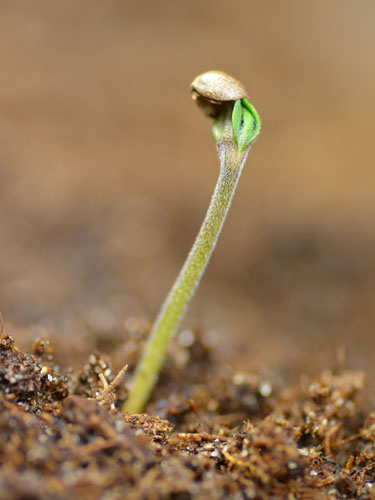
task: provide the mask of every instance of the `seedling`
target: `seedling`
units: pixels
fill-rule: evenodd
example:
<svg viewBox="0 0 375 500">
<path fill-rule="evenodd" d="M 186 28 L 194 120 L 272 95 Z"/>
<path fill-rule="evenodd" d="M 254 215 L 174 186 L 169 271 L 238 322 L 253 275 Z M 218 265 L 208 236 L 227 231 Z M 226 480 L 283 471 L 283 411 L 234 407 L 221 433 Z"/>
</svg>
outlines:
<svg viewBox="0 0 375 500">
<path fill-rule="evenodd" d="M 198 285 L 214 249 L 234 194 L 235 189 L 252 143 L 260 132 L 260 120 L 256 111 L 248 100 L 246 91 L 242 84 L 232 77 L 221 71 L 209 71 L 198 76 L 191 84 L 192 97 L 207 115 L 214 119 L 213 134 L 217 149 L 220 163 L 220 174 L 205 218 L 191 250 L 173 286 L 166 298 L 156 319 L 133 378 L 128 399 L 122 409 L 130 413 L 141 413 L 157 381 L 160 370 L 166 355 L 167 347 L 177 328 Z"/>
</svg>

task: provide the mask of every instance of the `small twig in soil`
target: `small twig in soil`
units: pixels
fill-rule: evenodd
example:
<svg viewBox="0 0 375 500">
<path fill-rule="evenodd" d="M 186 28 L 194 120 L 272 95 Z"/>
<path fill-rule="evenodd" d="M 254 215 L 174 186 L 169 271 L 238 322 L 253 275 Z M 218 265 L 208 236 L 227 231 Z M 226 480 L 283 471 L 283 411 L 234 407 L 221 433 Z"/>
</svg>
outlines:
<svg viewBox="0 0 375 500">
<path fill-rule="evenodd" d="M 118 373 L 113 381 L 109 385 L 103 373 L 99 373 L 99 377 L 103 385 L 103 389 L 99 391 L 96 395 L 94 399 L 95 399 L 103 406 L 111 410 L 115 410 L 116 397 L 115 392 L 116 389 L 120 384 L 127 370 L 128 366 L 129 365 L 125 365 Z"/>
<path fill-rule="evenodd" d="M 329 429 L 326 433 L 324 437 L 324 452 L 326 457 L 328 458 L 332 456 L 331 447 L 331 440 L 334 434 L 342 427 L 342 423 L 340 422 L 335 425 Z"/>
<path fill-rule="evenodd" d="M 92 454 L 106 449 L 115 447 L 123 444 L 123 440 L 113 438 L 115 439 L 111 439 L 100 441 L 102 442 L 97 442 L 89 443 L 80 447 L 74 451 L 73 455 L 76 457 L 84 457 Z"/>
</svg>

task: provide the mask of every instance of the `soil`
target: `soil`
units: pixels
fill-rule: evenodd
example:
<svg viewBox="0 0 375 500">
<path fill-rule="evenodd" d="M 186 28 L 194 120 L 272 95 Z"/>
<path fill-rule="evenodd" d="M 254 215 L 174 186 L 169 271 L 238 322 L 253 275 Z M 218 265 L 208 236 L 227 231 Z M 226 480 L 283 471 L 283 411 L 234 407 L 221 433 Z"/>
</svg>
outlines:
<svg viewBox="0 0 375 500">
<path fill-rule="evenodd" d="M 302 378 L 296 383 L 287 383 L 277 376 L 238 370 L 215 359 L 215 352 L 205 341 L 205 336 L 198 331 L 179 336 L 171 347 L 166 364 L 146 414 L 124 415 L 119 409 L 126 397 L 128 382 L 149 329 L 148 323 L 140 322 L 128 334 L 121 348 L 129 354 L 117 377 L 114 367 L 119 365 L 119 342 L 112 342 L 110 353 L 104 354 L 95 349 L 96 336 L 92 335 L 93 350 L 84 366 L 77 369 L 63 369 L 55 363 L 52 343 L 46 338 L 35 341 L 29 354 L 18 349 L 13 338 L 3 333 L 0 344 L 0 464 L 0 498 L 4 500 L 111 499 L 243 499 L 296 498 L 312 499 L 375 498 L 375 414 L 366 410 L 362 395 L 364 373 L 338 367 L 335 371 L 324 371 L 314 378 Z"/>
</svg>

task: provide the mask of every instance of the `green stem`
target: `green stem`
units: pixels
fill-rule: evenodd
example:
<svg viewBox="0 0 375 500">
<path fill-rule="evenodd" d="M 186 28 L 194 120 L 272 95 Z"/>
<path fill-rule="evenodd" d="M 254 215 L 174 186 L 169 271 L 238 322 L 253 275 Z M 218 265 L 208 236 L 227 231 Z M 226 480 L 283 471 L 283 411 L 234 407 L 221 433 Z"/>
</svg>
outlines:
<svg viewBox="0 0 375 500">
<path fill-rule="evenodd" d="M 122 409 L 130 413 L 138 413 L 142 411 L 157 381 L 158 375 L 166 355 L 167 347 L 179 324 L 212 254 L 229 208 L 238 181 L 250 147 L 240 152 L 234 138 L 230 112 L 224 114 L 216 121 L 214 131 L 220 163 L 220 174 L 206 216 L 191 250 L 173 286 L 166 299 L 154 324 L 142 356 L 135 373 L 129 396 Z"/>
</svg>

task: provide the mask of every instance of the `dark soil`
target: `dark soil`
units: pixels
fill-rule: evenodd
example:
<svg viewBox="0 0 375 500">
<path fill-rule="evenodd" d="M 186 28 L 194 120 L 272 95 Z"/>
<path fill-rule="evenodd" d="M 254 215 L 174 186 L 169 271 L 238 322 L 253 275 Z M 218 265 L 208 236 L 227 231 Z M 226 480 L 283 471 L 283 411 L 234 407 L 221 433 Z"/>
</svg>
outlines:
<svg viewBox="0 0 375 500">
<path fill-rule="evenodd" d="M 95 499 L 245 499 L 298 498 L 310 499 L 375 498 L 375 414 L 367 412 L 361 397 L 364 380 L 363 373 L 341 369 L 321 373 L 314 379 L 302 378 L 299 383 L 287 384 L 276 377 L 238 371 L 215 361 L 215 354 L 203 341 L 198 331 L 192 339 L 180 338 L 171 347 L 167 363 L 147 412 L 141 415 L 123 415 L 119 408 L 126 397 L 126 386 L 148 330 L 140 323 L 139 330 L 128 334 L 124 348 L 128 355 L 128 372 L 124 367 L 116 379 L 111 360 L 118 364 L 118 346 L 114 341 L 109 356 L 94 352 L 80 370 L 62 369 L 54 363 L 52 346 L 47 339 L 37 340 L 32 347 L 32 354 L 26 354 L 17 348 L 12 337 L 2 334 L 0 346 L 0 464 L 0 496 L 2 500 Z"/>
</svg>

